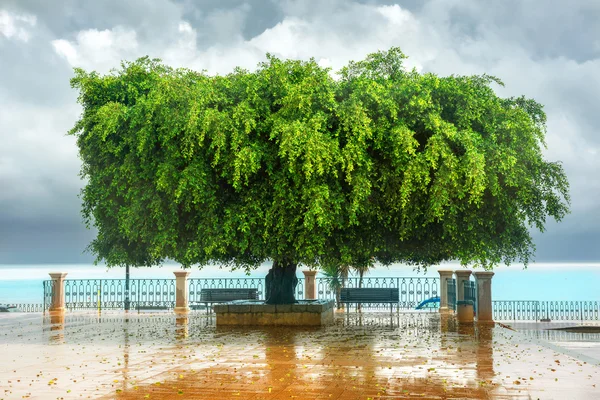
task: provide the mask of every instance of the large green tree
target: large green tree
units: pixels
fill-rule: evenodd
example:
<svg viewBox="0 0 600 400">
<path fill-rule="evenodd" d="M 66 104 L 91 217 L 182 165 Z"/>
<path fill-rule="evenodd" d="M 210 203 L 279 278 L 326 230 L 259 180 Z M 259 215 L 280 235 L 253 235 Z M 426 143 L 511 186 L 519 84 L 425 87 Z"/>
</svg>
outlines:
<svg viewBox="0 0 600 400">
<path fill-rule="evenodd" d="M 529 262 L 535 248 L 528 227 L 543 229 L 548 215 L 559 221 L 568 211 L 568 182 L 560 164 L 542 158 L 546 118 L 541 105 L 527 98 L 499 98 L 490 86 L 501 81 L 491 76 L 439 76 L 404 70 L 402 52 L 396 48 L 370 55 L 363 61 L 350 63 L 334 77 L 314 61 L 281 60 L 270 55 L 254 72 L 238 69 L 223 77 L 188 70 L 169 68 L 155 59 L 141 58 L 105 75 L 76 69 L 71 85 L 78 90 L 83 113 L 70 133 L 76 136 L 87 184 L 82 191 L 85 224 L 96 227 L 99 233 L 88 249 L 108 265 L 152 266 L 171 258 L 186 267 L 216 263 L 249 270 L 268 260 L 274 263 L 267 277 L 267 303 L 293 303 L 296 265 L 321 266 L 350 265 L 364 269 L 379 263 L 401 262 L 424 267 L 450 259 L 490 268 L 501 262 Z"/>
</svg>

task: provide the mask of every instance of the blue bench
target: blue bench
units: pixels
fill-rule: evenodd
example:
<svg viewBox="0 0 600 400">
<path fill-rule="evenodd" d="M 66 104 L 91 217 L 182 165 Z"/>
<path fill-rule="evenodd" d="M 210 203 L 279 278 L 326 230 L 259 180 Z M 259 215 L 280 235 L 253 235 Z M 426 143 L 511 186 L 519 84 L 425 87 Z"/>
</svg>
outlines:
<svg viewBox="0 0 600 400">
<path fill-rule="evenodd" d="M 238 300 L 258 300 L 258 288 L 219 288 L 215 289 L 211 288 L 204 288 L 206 289 L 201 289 L 199 302 L 189 306 L 193 309 L 198 309 L 200 304 L 204 304 L 208 313 L 208 304 L 221 303 Z"/>
<path fill-rule="evenodd" d="M 399 288 L 342 288 L 340 294 L 340 303 L 345 304 L 390 304 L 390 309 L 392 312 L 394 304 L 399 305 Z"/>
</svg>

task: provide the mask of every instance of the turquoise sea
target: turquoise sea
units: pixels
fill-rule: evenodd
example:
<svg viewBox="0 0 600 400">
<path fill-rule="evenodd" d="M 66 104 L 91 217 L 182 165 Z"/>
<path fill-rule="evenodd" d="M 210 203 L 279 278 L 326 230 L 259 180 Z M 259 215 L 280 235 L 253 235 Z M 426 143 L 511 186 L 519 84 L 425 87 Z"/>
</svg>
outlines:
<svg viewBox="0 0 600 400">
<path fill-rule="evenodd" d="M 547 264 L 530 264 L 526 270 L 520 265 L 498 267 L 495 271 L 492 291 L 494 300 L 589 300 L 600 301 L 600 263 L 549 263 Z M 64 264 L 66 265 L 51 264 L 47 265 L 0 265 L 0 304 L 9 303 L 42 303 L 42 281 L 50 278 L 48 272 L 68 272 L 67 279 L 107 279 L 124 278 L 124 268 L 108 269 L 104 266 Z M 448 264 L 430 268 L 427 272 L 416 272 L 410 267 L 397 264 L 390 267 L 379 267 L 372 270 L 366 277 L 394 277 L 439 276 L 436 269 L 443 268 L 460 269 L 460 265 Z M 131 270 L 131 278 L 174 278 L 172 271 L 179 270 L 179 266 L 172 264 L 154 268 L 137 268 Z M 191 268 L 191 278 L 221 278 L 246 277 L 245 271 L 230 271 L 213 265 L 200 270 Z M 271 265 L 265 264 L 251 273 L 250 277 L 264 277 Z M 303 276 L 299 267 L 298 276 Z"/>
</svg>

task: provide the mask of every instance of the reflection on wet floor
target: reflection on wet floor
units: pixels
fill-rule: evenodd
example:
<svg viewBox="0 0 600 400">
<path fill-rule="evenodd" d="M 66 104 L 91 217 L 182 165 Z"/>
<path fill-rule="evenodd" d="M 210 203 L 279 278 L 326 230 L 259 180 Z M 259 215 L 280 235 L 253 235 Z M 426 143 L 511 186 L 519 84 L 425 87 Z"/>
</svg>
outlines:
<svg viewBox="0 0 600 400">
<path fill-rule="evenodd" d="M 590 363 L 600 363 L 600 333 L 597 332 L 600 328 L 600 323 L 574 321 L 572 322 L 544 323 L 522 323 L 524 322 L 510 324 L 510 326 L 526 337 L 543 345 L 551 348 L 556 351 L 568 354 L 582 361 Z M 563 329 L 568 328 L 574 329 L 574 331 L 568 331 Z"/>
<path fill-rule="evenodd" d="M 201 313 L 179 316 L 168 314 L 128 314 L 127 313 L 71 314 L 60 316 L 23 315 L 0 320 L 0 350 L 4 360 L 0 365 L 0 399 L 23 398 L 92 398 L 153 399 L 208 398 L 215 395 L 220 399 L 396 399 L 409 398 L 448 399 L 456 398 L 479 399 L 589 399 L 600 398 L 600 367 L 548 348 L 522 334 L 498 326 L 486 325 L 458 326 L 453 318 L 433 313 L 353 313 L 336 315 L 335 324 L 322 328 L 277 327 L 257 328 L 216 327 L 214 319 Z"/>
</svg>

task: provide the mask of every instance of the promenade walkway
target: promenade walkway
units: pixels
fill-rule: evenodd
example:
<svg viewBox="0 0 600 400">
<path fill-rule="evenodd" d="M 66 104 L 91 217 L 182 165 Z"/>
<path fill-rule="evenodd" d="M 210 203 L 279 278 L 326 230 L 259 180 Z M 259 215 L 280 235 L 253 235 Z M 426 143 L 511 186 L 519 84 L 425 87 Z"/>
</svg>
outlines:
<svg viewBox="0 0 600 400">
<path fill-rule="evenodd" d="M 384 313 L 337 315 L 334 325 L 319 329 L 297 328 L 224 329 L 214 327 L 214 320 L 201 313 L 193 313 L 185 320 L 169 314 L 131 314 L 102 312 L 102 314 L 69 313 L 64 319 L 44 317 L 40 314 L 0 314 L 0 399 L 79 399 L 83 398 L 124 399 L 374 399 L 600 399 L 600 361 L 574 352 L 562 352 L 561 348 L 497 325 L 493 327 L 463 328 L 436 313 L 391 315 Z"/>
</svg>

